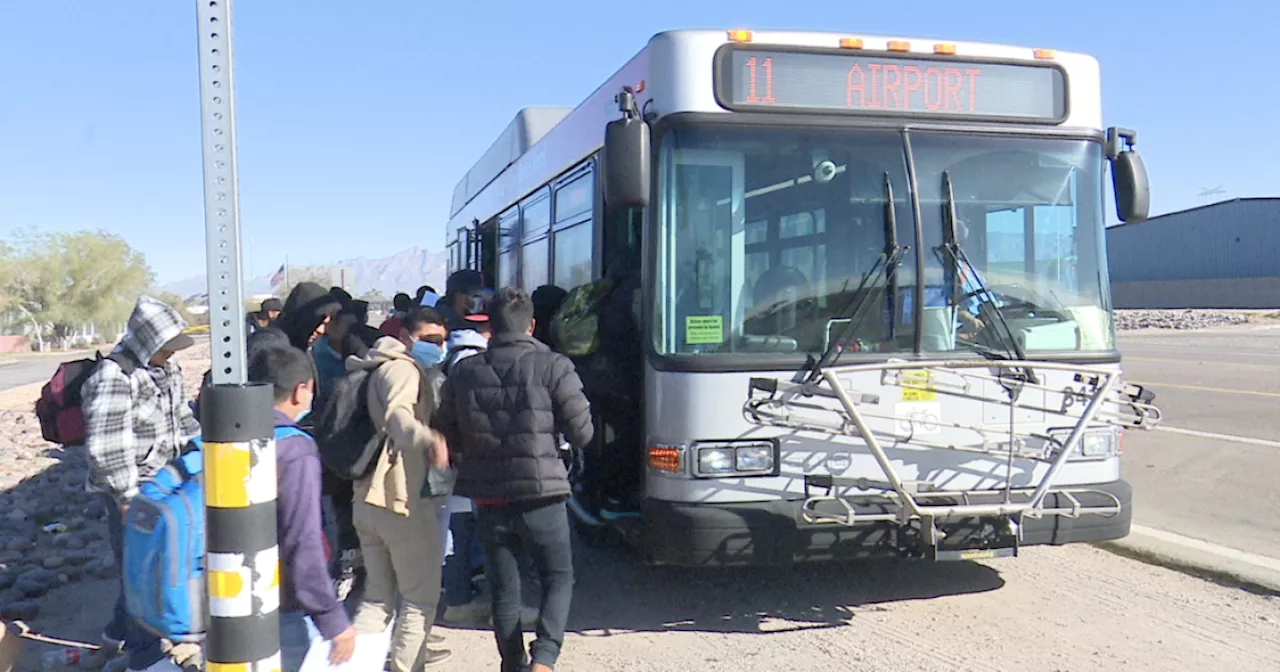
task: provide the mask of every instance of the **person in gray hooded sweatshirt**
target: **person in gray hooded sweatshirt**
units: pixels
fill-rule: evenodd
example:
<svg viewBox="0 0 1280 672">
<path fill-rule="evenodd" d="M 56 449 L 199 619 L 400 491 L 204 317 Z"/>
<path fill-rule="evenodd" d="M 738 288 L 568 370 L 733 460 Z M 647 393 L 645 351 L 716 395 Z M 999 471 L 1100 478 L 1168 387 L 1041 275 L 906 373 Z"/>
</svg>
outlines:
<svg viewBox="0 0 1280 672">
<path fill-rule="evenodd" d="M 200 426 L 184 398 L 182 371 L 172 360 L 174 354 L 193 345 L 193 339 L 184 333 L 187 325 L 174 309 L 154 298 L 142 295 L 135 306 L 124 336 L 112 353 L 125 355 L 132 365 L 128 372 L 114 360 L 104 359 L 82 387 L 82 404 L 86 433 L 85 446 L 88 459 L 87 490 L 101 493 L 107 506 L 110 544 L 117 566 L 121 566 L 123 551 L 123 519 L 142 481 L 154 476 L 179 454 L 188 441 L 200 433 Z M 180 669 L 162 652 L 159 639 L 146 633 L 127 616 L 123 585 L 111 620 L 102 637 L 110 645 L 123 645 L 129 653 L 129 670 L 155 672 Z"/>
</svg>

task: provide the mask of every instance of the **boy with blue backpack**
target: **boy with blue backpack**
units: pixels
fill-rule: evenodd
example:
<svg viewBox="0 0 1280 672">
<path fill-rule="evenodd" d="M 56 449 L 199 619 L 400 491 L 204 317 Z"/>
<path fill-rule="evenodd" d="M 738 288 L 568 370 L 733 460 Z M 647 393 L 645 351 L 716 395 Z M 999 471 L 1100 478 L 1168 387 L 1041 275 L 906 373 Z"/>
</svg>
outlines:
<svg viewBox="0 0 1280 672">
<path fill-rule="evenodd" d="M 273 386 L 277 485 L 277 540 L 280 562 L 280 628 L 282 671 L 293 672 L 301 668 L 311 644 L 307 618 L 331 645 L 329 660 L 336 665 L 352 659 L 356 634 L 329 578 L 327 553 L 321 523 L 321 467 L 315 441 L 296 424 L 312 407 L 315 391 L 314 370 L 308 355 L 290 346 L 270 346 L 257 352 L 249 363 L 249 380 Z M 179 670 L 177 653 L 180 648 L 190 649 L 203 641 L 207 626 L 203 598 L 205 592 L 204 493 L 200 477 L 203 470 L 202 440 L 195 436 L 180 456 L 138 484 L 123 525 L 122 560 L 125 606 L 129 618 L 156 643 L 151 648 L 130 652 L 130 671 L 169 672 Z M 162 645 L 166 639 L 173 648 Z"/>
<path fill-rule="evenodd" d="M 354 653 L 356 633 L 341 602 L 337 598 L 329 572 L 321 519 L 322 468 L 315 441 L 307 434 L 299 432 L 277 440 L 276 447 L 278 491 L 277 500 L 277 532 L 280 556 L 280 629 L 283 672 L 292 672 L 300 668 L 310 646 L 306 619 L 310 619 L 318 633 L 332 644 L 329 659 L 335 665 L 349 661 Z M 293 347 L 267 348 L 249 364 L 249 381 L 271 384 L 274 389 L 277 436 L 282 428 L 291 428 L 311 410 L 315 391 L 314 369 L 307 355 Z"/>
</svg>

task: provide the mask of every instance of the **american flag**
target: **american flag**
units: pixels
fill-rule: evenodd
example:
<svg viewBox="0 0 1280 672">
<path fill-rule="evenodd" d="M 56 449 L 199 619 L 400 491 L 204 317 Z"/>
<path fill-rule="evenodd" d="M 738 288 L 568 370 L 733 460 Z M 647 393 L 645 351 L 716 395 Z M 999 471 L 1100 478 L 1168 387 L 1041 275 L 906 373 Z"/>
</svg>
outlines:
<svg viewBox="0 0 1280 672">
<path fill-rule="evenodd" d="M 270 278 L 270 286 L 274 289 L 285 281 L 285 267 L 283 264 L 274 275 Z"/>
</svg>

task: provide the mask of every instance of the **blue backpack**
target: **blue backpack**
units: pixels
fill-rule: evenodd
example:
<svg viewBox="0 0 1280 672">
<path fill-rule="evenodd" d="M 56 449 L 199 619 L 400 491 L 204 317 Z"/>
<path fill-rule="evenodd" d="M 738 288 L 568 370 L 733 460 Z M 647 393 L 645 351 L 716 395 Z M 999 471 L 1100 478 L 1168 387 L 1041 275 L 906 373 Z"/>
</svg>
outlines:
<svg viewBox="0 0 1280 672">
<path fill-rule="evenodd" d="M 139 486 L 139 493 L 130 504 L 124 528 L 124 547 L 122 573 L 127 611 L 140 625 L 153 634 L 177 642 L 197 642 L 202 640 L 207 627 L 205 572 L 205 519 L 203 486 L 200 478 L 203 468 L 202 441 L 196 438 L 191 441 L 193 448 Z M 275 427 L 275 441 L 306 434 L 295 426 Z"/>
</svg>

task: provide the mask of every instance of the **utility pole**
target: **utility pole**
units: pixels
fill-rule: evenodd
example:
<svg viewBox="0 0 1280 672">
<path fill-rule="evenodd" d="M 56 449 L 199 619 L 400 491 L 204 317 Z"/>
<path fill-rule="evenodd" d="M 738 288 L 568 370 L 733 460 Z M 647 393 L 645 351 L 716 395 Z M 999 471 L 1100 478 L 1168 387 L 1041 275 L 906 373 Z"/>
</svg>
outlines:
<svg viewBox="0 0 1280 672">
<path fill-rule="evenodd" d="M 211 367 L 213 386 L 202 391 L 201 415 L 206 521 L 206 586 L 209 618 L 204 655 L 208 672 L 266 672 L 280 669 L 279 606 L 279 557 L 276 534 L 276 468 L 271 387 L 246 384 L 246 336 L 242 321 L 244 301 L 238 209 L 232 63 L 231 0 L 196 0 L 209 305 L 212 342 Z"/>
</svg>

